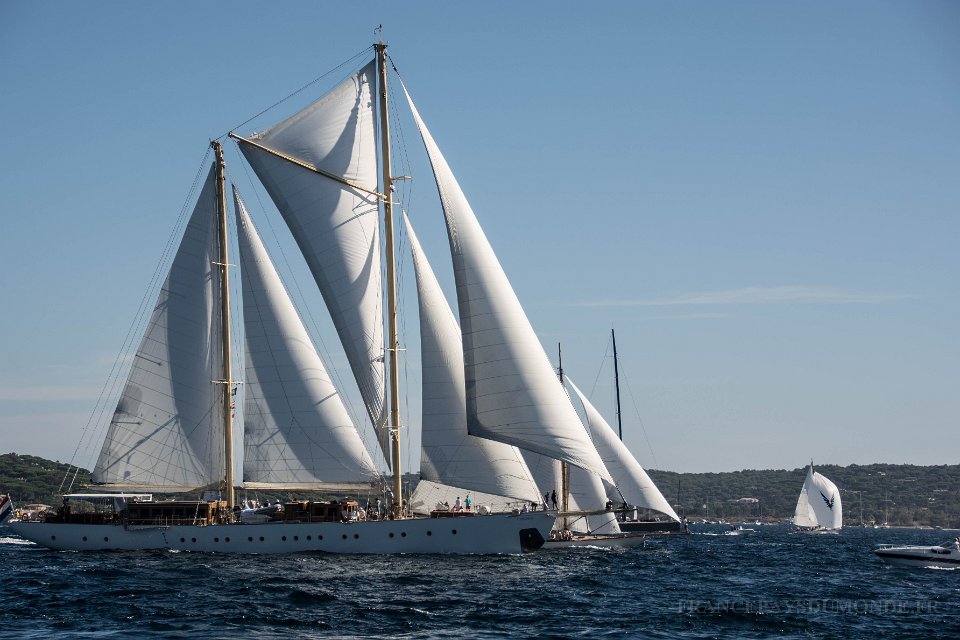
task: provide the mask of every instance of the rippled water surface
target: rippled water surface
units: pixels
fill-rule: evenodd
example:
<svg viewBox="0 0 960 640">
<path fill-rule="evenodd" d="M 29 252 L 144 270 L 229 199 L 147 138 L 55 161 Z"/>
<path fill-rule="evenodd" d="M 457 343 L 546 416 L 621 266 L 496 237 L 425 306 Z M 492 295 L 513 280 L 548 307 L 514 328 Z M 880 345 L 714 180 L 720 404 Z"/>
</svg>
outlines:
<svg viewBox="0 0 960 640">
<path fill-rule="evenodd" d="M 523 557 L 347 556 L 322 555 L 246 556 L 156 552 L 73 553 L 48 551 L 19 539 L 0 527 L 0 550 L 4 566 L 0 595 L 5 637 L 34 638 L 204 637 L 357 637 L 422 638 L 481 637 L 596 638 L 615 637 L 690 638 L 733 637 L 960 638 L 960 571 L 888 568 L 868 551 L 879 543 L 935 544 L 958 534 L 932 531 L 846 529 L 840 536 L 791 534 L 786 526 L 756 526 L 757 532 L 735 537 L 707 527 L 681 538 L 651 540 L 646 547 L 622 551 L 591 549 L 545 552 Z"/>
</svg>

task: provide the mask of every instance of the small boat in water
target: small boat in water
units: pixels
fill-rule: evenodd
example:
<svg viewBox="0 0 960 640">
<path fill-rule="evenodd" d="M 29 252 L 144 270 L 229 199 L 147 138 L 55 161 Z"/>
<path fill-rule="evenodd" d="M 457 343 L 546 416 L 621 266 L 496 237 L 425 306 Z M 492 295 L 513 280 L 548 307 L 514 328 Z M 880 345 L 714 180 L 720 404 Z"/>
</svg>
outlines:
<svg viewBox="0 0 960 640">
<path fill-rule="evenodd" d="M 928 567 L 960 569 L 960 536 L 952 541 L 938 546 L 901 546 L 883 545 L 873 550 L 873 553 L 886 562 L 894 566 L 913 567 Z"/>
<path fill-rule="evenodd" d="M 723 534 L 726 535 L 732 536 L 737 535 L 745 535 L 751 533 L 755 533 L 756 530 L 751 528 L 747 528 L 742 525 L 732 525 L 730 529 Z"/>
</svg>

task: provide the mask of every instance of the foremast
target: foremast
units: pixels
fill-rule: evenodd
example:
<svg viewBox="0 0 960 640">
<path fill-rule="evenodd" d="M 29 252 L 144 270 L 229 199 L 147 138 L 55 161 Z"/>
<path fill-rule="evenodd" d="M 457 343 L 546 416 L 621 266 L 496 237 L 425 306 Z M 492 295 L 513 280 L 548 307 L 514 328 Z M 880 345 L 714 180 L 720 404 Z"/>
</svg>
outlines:
<svg viewBox="0 0 960 640">
<path fill-rule="evenodd" d="M 387 286 L 387 311 L 388 341 L 386 349 L 388 355 L 390 408 L 388 426 L 390 430 L 390 451 L 393 474 L 392 490 L 393 494 L 392 514 L 395 519 L 403 516 L 402 479 L 400 451 L 399 367 L 398 362 L 399 351 L 397 333 L 397 299 L 395 265 L 393 214 L 393 179 L 391 171 L 390 134 L 387 85 L 386 44 L 381 41 L 374 44 L 379 80 L 379 103 L 383 202 L 384 208 L 384 234 Z"/>
<path fill-rule="evenodd" d="M 227 211 L 225 181 L 225 165 L 222 144 L 215 140 L 210 142 L 215 154 L 216 196 L 218 222 L 217 227 L 218 233 L 220 280 L 221 324 L 223 375 L 222 380 L 216 381 L 223 385 L 224 441 L 224 481 L 228 513 L 232 514 L 235 502 L 234 491 L 233 452 L 233 387 L 231 359 L 229 264 L 227 238 Z"/>
</svg>

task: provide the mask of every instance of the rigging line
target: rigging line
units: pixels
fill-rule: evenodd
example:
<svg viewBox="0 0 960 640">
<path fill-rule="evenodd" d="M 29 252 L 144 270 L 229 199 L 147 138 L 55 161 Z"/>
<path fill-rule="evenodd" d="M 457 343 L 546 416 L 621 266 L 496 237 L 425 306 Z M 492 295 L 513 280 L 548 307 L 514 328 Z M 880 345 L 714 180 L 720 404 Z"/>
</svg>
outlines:
<svg viewBox="0 0 960 640">
<path fill-rule="evenodd" d="M 345 66 L 352 63 L 358 58 L 374 48 L 372 44 L 354 55 L 340 64 L 302 86 L 245 121 L 233 127 L 215 140 L 221 140 L 228 136 L 230 131 L 234 131 L 244 126 L 304 91 L 333 73 L 339 70 Z"/>
<path fill-rule="evenodd" d="M 257 200 L 261 216 L 266 221 L 284 264 L 286 271 L 290 278 L 296 291 L 300 304 L 292 300 L 295 308 L 302 321 L 304 317 L 309 318 L 312 327 L 311 338 L 315 346 L 319 343 L 328 371 L 335 379 L 335 384 L 351 418 L 356 426 L 364 423 L 357 419 L 357 415 L 353 402 L 343 394 L 343 390 L 347 388 L 342 381 L 339 368 L 333 365 L 334 361 L 319 329 L 318 323 L 304 297 L 303 291 L 280 241 L 277 232 L 266 211 L 260 193 L 250 173 L 250 167 L 245 161 L 241 160 L 245 173 Z M 362 430 L 358 429 L 365 446 L 369 448 Z M 307 313 L 301 313 L 301 308 L 305 309 Z M 234 143 L 239 147 L 239 141 Z"/>
<path fill-rule="evenodd" d="M 182 223 L 187 209 L 203 173 L 203 169 L 211 151 L 208 144 L 187 196 L 182 206 L 176 223 L 167 240 L 154 273 L 143 295 L 136 314 L 128 329 L 111 369 L 88 419 L 84 426 L 58 491 L 62 490 L 72 467 L 75 468 L 67 491 L 72 489 L 80 470 L 79 465 L 74 465 L 82 447 L 84 456 L 88 456 L 91 445 L 97 438 L 102 428 L 95 429 L 83 445 L 91 424 L 100 424 L 110 398 L 114 395 L 117 384 L 115 376 L 119 376 L 119 371 L 124 354 L 132 347 L 131 342 L 137 334 L 133 332 L 141 323 L 146 310 L 149 296 L 157 279 L 162 272 L 162 267 L 177 236 L 177 231 Z"/>
<path fill-rule="evenodd" d="M 627 389 L 633 403 L 637 418 L 640 424 L 642 432 L 651 454 L 655 466 L 660 467 L 651 443 L 643 420 L 640 414 L 637 402 L 629 383 L 629 379 L 625 374 L 623 366 L 621 364 L 621 377 L 626 383 Z"/>
<path fill-rule="evenodd" d="M 591 400 L 596 389 L 600 376 L 604 370 L 607 358 L 610 351 L 611 338 L 608 336 L 606 344 L 604 355 L 589 393 L 587 397 Z"/>
</svg>

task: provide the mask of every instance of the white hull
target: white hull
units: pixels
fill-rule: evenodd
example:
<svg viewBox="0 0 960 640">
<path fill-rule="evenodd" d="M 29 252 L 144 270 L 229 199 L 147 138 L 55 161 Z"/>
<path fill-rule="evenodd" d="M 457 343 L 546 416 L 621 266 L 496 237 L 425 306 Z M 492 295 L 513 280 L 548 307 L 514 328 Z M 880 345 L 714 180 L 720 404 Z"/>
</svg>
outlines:
<svg viewBox="0 0 960 640">
<path fill-rule="evenodd" d="M 641 534 L 628 534 L 592 535 L 575 536 L 570 540 L 547 540 L 542 550 L 548 550 L 591 547 L 616 548 L 627 548 L 643 546 L 649 536 Z"/>
<path fill-rule="evenodd" d="M 908 567 L 930 567 L 960 569 L 960 550 L 941 547 L 919 546 L 903 546 L 899 547 L 880 547 L 872 552 L 890 565 Z"/>
<path fill-rule="evenodd" d="M 355 522 L 235 524 L 203 526 L 176 525 L 167 527 L 20 522 L 9 522 L 10 528 L 17 534 L 40 545 L 57 550 L 93 551 L 112 550 L 164 550 L 229 553 L 275 554 L 319 551 L 333 553 L 372 554 L 426 553 L 435 554 L 517 554 L 536 551 L 548 537 L 556 514 L 540 512 L 515 515 L 507 514 L 458 518 L 433 518 Z"/>
</svg>

